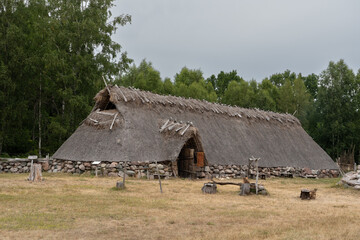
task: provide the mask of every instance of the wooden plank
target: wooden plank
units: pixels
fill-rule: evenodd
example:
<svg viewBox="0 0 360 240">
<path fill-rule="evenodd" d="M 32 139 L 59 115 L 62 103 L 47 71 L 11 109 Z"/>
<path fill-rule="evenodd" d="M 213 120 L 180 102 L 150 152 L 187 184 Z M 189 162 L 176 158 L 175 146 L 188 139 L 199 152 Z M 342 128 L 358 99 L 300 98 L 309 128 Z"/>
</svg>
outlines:
<svg viewBox="0 0 360 240">
<path fill-rule="evenodd" d="M 118 114 L 119 113 L 116 113 L 111 124 L 110 128 L 111 130 L 113 126 L 116 118 L 117 118 Z"/>
<path fill-rule="evenodd" d="M 197 167 L 204 167 L 204 158 L 205 160 L 204 152 L 198 152 L 196 153 L 197 159 Z"/>
</svg>

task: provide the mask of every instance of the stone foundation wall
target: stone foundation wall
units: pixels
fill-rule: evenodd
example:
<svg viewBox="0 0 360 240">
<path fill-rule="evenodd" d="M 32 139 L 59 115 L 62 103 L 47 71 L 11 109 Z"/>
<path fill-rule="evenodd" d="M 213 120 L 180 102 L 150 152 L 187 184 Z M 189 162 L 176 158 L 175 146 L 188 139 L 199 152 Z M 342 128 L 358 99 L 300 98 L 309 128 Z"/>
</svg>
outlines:
<svg viewBox="0 0 360 240">
<path fill-rule="evenodd" d="M 147 178 L 152 179 L 157 178 L 156 164 L 148 162 L 102 162 L 97 166 L 98 170 L 98 175 L 115 177 L 124 175 L 123 174 L 122 170 L 126 164 L 126 172 L 127 176 L 139 178 Z M 272 177 L 295 177 L 318 178 L 330 178 L 339 176 L 338 170 L 313 170 L 306 168 L 280 167 L 274 167 L 272 168 L 259 168 L 259 173 L 267 178 Z M 44 172 L 55 173 L 59 172 L 63 173 L 82 174 L 95 174 L 96 166 L 91 164 L 91 162 L 62 161 L 58 160 L 40 160 Z M 221 165 L 216 164 L 204 167 L 204 173 L 200 174 L 198 178 L 211 178 L 211 176 L 218 178 L 241 178 L 247 176 L 248 166 L 246 165 Z M 30 171 L 31 161 L 22 159 L 23 160 L 0 161 L 0 173 L 26 173 Z M 175 177 L 170 160 L 167 162 L 162 162 L 158 164 L 159 173 L 162 178 Z M 250 175 L 256 175 L 254 168 L 250 168 Z"/>
<path fill-rule="evenodd" d="M 331 178 L 339 176 L 339 170 L 331 170 L 327 169 L 321 170 L 312 170 L 308 168 L 281 167 L 259 167 L 259 174 L 264 176 L 268 178 L 271 177 L 293 177 L 316 178 Z M 211 165 L 205 168 L 206 175 L 213 175 L 213 177 L 222 178 L 241 178 L 247 176 L 248 169 L 248 165 L 220 165 L 214 164 L 216 165 Z M 253 167 L 250 170 L 250 175 L 254 175 L 257 173 Z"/>
</svg>

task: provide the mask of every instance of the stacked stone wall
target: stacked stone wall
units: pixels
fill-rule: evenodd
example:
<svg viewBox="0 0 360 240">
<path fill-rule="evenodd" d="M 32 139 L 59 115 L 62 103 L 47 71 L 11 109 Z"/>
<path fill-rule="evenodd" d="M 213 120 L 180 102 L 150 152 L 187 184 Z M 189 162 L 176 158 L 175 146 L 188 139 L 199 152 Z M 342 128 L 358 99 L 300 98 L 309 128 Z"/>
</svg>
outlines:
<svg viewBox="0 0 360 240">
<path fill-rule="evenodd" d="M 123 170 L 125 167 L 127 176 L 139 178 L 148 178 L 152 179 L 158 177 L 157 170 L 158 169 L 160 177 L 164 178 L 175 177 L 174 172 L 170 161 L 164 162 L 157 164 L 149 162 L 102 162 L 98 165 L 94 165 L 90 162 L 51 160 L 45 160 L 43 159 L 38 161 L 42 164 L 43 172 L 55 173 L 62 172 L 60 173 L 84 174 L 95 174 L 96 168 L 99 175 L 116 177 L 123 175 Z M 306 168 L 282 167 L 259 167 L 259 172 L 261 176 L 270 177 L 294 177 L 317 178 L 330 178 L 339 176 L 338 170 L 331 170 L 327 169 L 317 170 L 313 170 Z M 221 165 L 215 164 L 204 167 L 204 173 L 200 175 L 200 178 L 209 178 L 213 177 L 218 178 L 241 178 L 247 176 L 248 170 L 248 165 Z M 26 159 L 16 160 L 5 160 L 0 161 L 0 173 L 28 173 L 30 170 L 31 161 Z M 256 173 L 253 167 L 249 171 L 250 175 L 255 176 Z"/>
</svg>

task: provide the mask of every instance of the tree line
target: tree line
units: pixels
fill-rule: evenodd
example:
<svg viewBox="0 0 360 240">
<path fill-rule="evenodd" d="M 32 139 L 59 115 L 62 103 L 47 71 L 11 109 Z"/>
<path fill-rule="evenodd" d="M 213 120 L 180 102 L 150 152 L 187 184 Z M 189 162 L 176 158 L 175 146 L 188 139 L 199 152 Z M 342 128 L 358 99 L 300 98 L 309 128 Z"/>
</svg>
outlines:
<svg viewBox="0 0 360 240">
<path fill-rule="evenodd" d="M 360 134 L 360 70 L 355 74 L 353 70 L 348 67 L 344 60 L 329 63 L 328 67 L 319 74 L 311 74 L 304 76 L 287 70 L 282 73 L 275 73 L 259 82 L 253 80 L 247 81 L 237 74 L 236 70 L 229 72 L 222 71 L 205 79 L 200 69 L 191 69 L 184 67 L 175 75 L 173 80 L 167 78 L 161 79 L 160 74 L 149 61 L 143 60 L 137 67 L 134 63 L 125 75 L 117 78 L 114 83 L 128 87 L 130 86 L 160 94 L 166 94 L 192 98 L 247 108 L 256 108 L 276 112 L 294 114 L 301 122 L 303 127 L 318 144 L 334 159 L 339 156 L 345 151 L 354 150 L 355 158 L 359 160 Z"/>
<path fill-rule="evenodd" d="M 134 87 L 160 94 L 173 95 L 222 103 L 230 105 L 292 114 L 300 120 L 304 128 L 310 135 L 332 158 L 336 158 L 344 152 L 354 148 L 358 161 L 360 153 L 360 70 L 356 73 L 342 60 L 330 62 L 327 68 L 318 74 L 303 75 L 289 70 L 271 75 L 260 82 L 244 79 L 235 71 L 216 73 L 205 79 L 201 70 L 184 67 L 172 78 L 163 79 L 150 61 L 143 60 L 139 65 L 133 64 L 119 44 L 112 41 L 111 37 L 118 27 L 131 22 L 131 18 L 128 14 L 112 18 L 110 9 L 113 5 L 113 0 L 75 1 L 51 0 L 10 0 L 0 2 L 0 154 L 4 155 L 51 154 L 70 136 L 92 109 L 94 95 L 103 88 L 102 75 L 114 84 Z"/>
</svg>

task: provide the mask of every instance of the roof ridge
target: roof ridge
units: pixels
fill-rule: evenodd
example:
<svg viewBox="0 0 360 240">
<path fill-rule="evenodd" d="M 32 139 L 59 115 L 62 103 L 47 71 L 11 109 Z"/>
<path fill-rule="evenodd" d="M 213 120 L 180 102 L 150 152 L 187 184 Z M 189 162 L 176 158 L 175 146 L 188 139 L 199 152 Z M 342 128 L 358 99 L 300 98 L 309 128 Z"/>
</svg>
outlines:
<svg viewBox="0 0 360 240">
<path fill-rule="evenodd" d="M 110 102 L 117 103 L 121 101 L 126 102 L 133 102 L 138 101 L 144 104 L 161 104 L 165 106 L 176 106 L 203 113 L 204 112 L 212 112 L 216 114 L 226 115 L 232 117 L 261 119 L 259 120 L 269 121 L 274 120 L 284 124 L 288 122 L 294 124 L 301 125 L 300 121 L 293 115 L 286 113 L 279 113 L 263 110 L 256 108 L 253 109 L 227 105 L 220 103 L 212 103 L 205 100 L 201 100 L 190 98 L 179 97 L 171 95 L 162 95 L 138 89 L 131 87 L 127 88 L 122 86 L 113 86 L 109 85 L 110 95 Z M 102 100 L 104 95 L 108 93 L 106 87 L 94 97 L 97 102 Z"/>
</svg>

